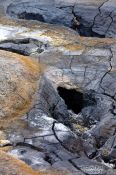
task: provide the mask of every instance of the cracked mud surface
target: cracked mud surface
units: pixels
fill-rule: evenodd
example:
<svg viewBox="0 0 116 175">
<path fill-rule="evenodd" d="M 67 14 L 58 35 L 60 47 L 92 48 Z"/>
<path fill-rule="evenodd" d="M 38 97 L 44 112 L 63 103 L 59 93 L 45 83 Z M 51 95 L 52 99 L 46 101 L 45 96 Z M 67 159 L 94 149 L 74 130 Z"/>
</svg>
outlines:
<svg viewBox="0 0 116 175">
<path fill-rule="evenodd" d="M 115 28 L 116 27 L 115 16 L 116 11 L 115 0 L 110 0 L 106 1 L 102 0 L 96 1 L 88 0 L 60 1 L 54 2 L 50 0 L 46 1 L 35 1 L 33 2 L 21 0 L 20 3 L 15 0 L 11 3 L 10 0 L 0 1 L 0 63 L 0 119 L 0 148 L 3 159 L 3 164 L 0 163 L 0 171 L 1 175 L 7 174 L 8 169 L 2 169 L 5 161 L 9 161 L 9 169 L 13 166 L 15 171 L 15 166 L 21 167 L 21 162 L 28 170 L 21 169 L 21 173 L 26 175 L 43 174 L 56 174 L 60 175 L 64 174 L 75 175 L 112 175 L 116 173 L 116 80 L 116 40 L 112 38 L 116 37 Z M 71 28 L 71 21 L 75 15 L 79 17 L 81 26 L 78 29 L 78 33 L 70 29 L 66 27 L 60 26 L 62 24 Z M 95 38 L 81 37 L 77 34 L 82 34 L 84 30 L 86 36 L 111 37 L 111 38 Z M 22 160 L 15 164 L 9 159 L 13 159 L 12 156 L 16 156 L 16 158 Z M 61 24 L 61 19 L 63 15 L 66 17 Z M 29 19 L 37 19 L 33 21 L 29 21 Z M 30 170 L 31 166 L 34 170 Z M 7 154 L 2 152 L 3 151 L 7 152 Z M 45 22 L 53 24 L 46 24 Z M 9 158 L 6 157 L 10 154 Z M 13 93 L 13 99 L 11 98 Z M 28 165 L 23 164 L 24 162 Z"/>
</svg>

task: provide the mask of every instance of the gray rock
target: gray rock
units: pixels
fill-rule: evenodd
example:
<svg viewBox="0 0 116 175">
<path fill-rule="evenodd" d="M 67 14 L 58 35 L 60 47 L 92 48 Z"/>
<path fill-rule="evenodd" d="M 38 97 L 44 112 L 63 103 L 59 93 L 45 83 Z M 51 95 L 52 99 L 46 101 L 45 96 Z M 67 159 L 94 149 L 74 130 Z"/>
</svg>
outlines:
<svg viewBox="0 0 116 175">
<path fill-rule="evenodd" d="M 106 174 L 107 171 L 107 167 L 104 166 L 92 160 L 90 160 L 86 158 L 80 158 L 76 159 L 73 159 L 72 161 L 76 167 L 77 167 L 83 171 L 81 172 L 87 173 L 85 174 L 95 175 L 93 174 L 98 175 L 102 175 Z"/>
<path fill-rule="evenodd" d="M 70 172 L 70 175 L 78 175 L 76 174 L 80 175 L 84 175 L 84 173 L 79 170 L 76 169 L 70 162 L 66 161 L 58 161 L 60 162 L 56 162 L 53 166 L 55 169 L 59 170 L 63 169 L 61 170 L 68 172 L 66 173 Z"/>
<path fill-rule="evenodd" d="M 10 16 L 19 18 L 20 19 L 27 19 L 36 20 L 48 23 L 55 24 L 60 24 L 68 26 L 71 26 L 71 22 L 73 18 L 72 9 L 71 7 L 67 7 L 63 8 L 58 7 L 52 2 L 48 4 L 47 5 L 44 1 L 43 4 L 40 2 L 21 2 L 23 3 L 12 4 L 8 6 L 7 11 L 7 12 Z"/>
<path fill-rule="evenodd" d="M 41 77 L 32 107 L 21 119 L 19 123 L 9 126 L 9 129 L 4 130 L 6 137 L 12 147 L 10 153 L 15 155 L 24 161 L 35 169 L 40 170 L 48 170 L 51 168 L 65 171 L 67 169 L 69 174 L 106 174 L 109 169 L 114 173 L 113 166 L 115 166 L 115 141 L 113 144 L 113 137 L 115 136 L 116 120 L 115 116 L 116 114 L 116 86 L 115 82 L 116 76 L 116 50 L 116 41 L 113 39 L 96 39 L 79 37 L 76 33 L 69 29 L 64 27 L 31 21 L 13 19 L 8 19 L 6 25 L 5 20 L 0 18 L 0 31 L 2 34 L 0 37 L 0 45 L 1 49 L 12 51 L 25 54 L 24 49 L 28 55 L 32 56 L 39 62 L 44 65 L 45 68 Z M 69 24 L 71 19 L 67 17 L 73 6 L 73 12 L 83 17 L 81 19 L 88 31 L 92 24 L 94 30 L 96 30 L 95 26 L 99 27 L 99 35 L 104 35 L 104 32 L 109 22 L 109 17 L 102 27 L 100 17 L 98 7 L 102 4 L 101 9 L 103 13 L 103 18 L 106 18 L 106 14 L 109 9 L 111 4 L 106 7 L 106 3 L 102 5 L 104 0 L 95 2 L 82 0 L 77 2 L 65 1 L 38 1 L 23 3 L 26 1 L 22 0 L 18 3 L 14 0 L 12 5 L 10 1 L 5 1 L 2 4 L 10 15 L 10 7 L 16 16 L 25 11 L 29 14 L 33 12 L 36 18 L 39 10 L 46 20 L 51 12 L 54 16 L 50 16 L 50 23 L 53 22 L 53 17 L 59 23 L 61 16 L 55 17 L 60 14 L 62 15 L 66 15 L 66 25 Z M 105 149 L 109 149 L 107 164 L 103 154 Z M 36 4 L 40 4 L 40 6 L 35 10 Z M 48 5 L 45 3 L 49 3 L 48 9 L 44 8 Z M 30 85 L 26 90 L 32 89 Z M 39 50 L 44 49 L 41 53 L 37 51 Z M 2 81 L 3 72 L 0 76 Z M 110 27 L 107 33 L 111 32 Z M 110 8 L 115 10 L 115 6 Z M 93 20 L 95 20 L 95 24 L 93 26 Z M 23 43 L 27 39 L 28 43 Z M 50 9 L 53 4 L 53 10 Z M 78 11 L 77 6 L 81 8 Z M 93 12 L 90 18 L 90 12 Z M 33 77 L 28 80 L 32 81 Z M 33 55 L 33 48 L 35 53 Z M 38 10 L 39 7 L 43 8 Z M 100 33 L 102 29 L 103 33 Z M 71 107 L 73 102 L 73 108 Z"/>
<path fill-rule="evenodd" d="M 47 23 L 64 25 L 70 27 L 74 28 L 72 27 L 75 25 L 75 29 L 80 33 L 80 35 L 88 36 L 105 37 L 109 37 L 116 38 L 116 27 L 115 22 L 116 24 L 116 9 L 115 0 L 111 0 L 107 1 L 103 0 L 97 1 L 86 0 L 80 1 L 75 0 L 71 1 L 60 1 L 62 0 L 55 1 L 51 0 L 45 1 L 38 1 L 34 0 L 33 2 L 22 0 L 19 2 L 15 1 L 11 2 L 10 0 L 6 0 L 5 3 L 1 2 L 3 6 L 6 10 L 7 14 L 15 18 L 31 20 L 36 20 L 41 21 Z M 76 26 L 74 22 L 74 21 L 75 16 L 77 20 L 77 22 L 81 25 L 77 26 Z"/>
</svg>

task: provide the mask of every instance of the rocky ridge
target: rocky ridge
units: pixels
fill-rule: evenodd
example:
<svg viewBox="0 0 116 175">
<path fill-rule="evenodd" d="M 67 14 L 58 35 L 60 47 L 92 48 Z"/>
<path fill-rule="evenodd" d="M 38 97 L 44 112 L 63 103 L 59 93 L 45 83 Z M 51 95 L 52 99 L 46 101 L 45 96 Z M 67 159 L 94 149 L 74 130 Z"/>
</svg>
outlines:
<svg viewBox="0 0 116 175">
<path fill-rule="evenodd" d="M 69 1 L 65 0 L 64 1 L 60 0 L 55 1 L 53 0 L 38 0 L 40 1 L 34 0 L 33 2 L 24 0 L 22 0 L 19 2 L 15 0 L 13 1 L 6 0 L 4 3 L 4 8 L 7 14 L 14 18 L 35 20 L 41 21 L 47 23 L 64 25 L 73 28 L 79 32 L 81 36 L 87 36 L 100 37 L 102 38 L 107 37 L 116 38 L 116 5 L 115 0 L 95 0 L 97 1 L 89 0 L 73 0 Z M 78 21 L 76 24 L 74 18 Z"/>
<path fill-rule="evenodd" d="M 1 34 L 0 41 L 1 75 L 5 73 L 11 77 L 6 79 L 5 76 L 0 76 L 0 81 L 5 83 L 6 88 L 11 90 L 3 96 L 3 92 L 8 92 L 0 84 L 0 99 L 4 98 L 4 104 L 1 100 L 1 113 L 7 106 L 7 111 L 10 111 L 10 116 L 4 115 L 4 121 L 6 119 L 7 123 L 0 119 L 1 130 L 0 133 L 0 142 L 1 150 L 6 151 L 25 162 L 35 170 L 46 174 L 50 172 L 61 174 L 64 173 L 74 175 L 85 175 L 91 174 L 104 175 L 115 174 L 116 162 L 116 145 L 115 141 L 116 135 L 116 90 L 115 85 L 116 71 L 116 39 L 110 39 L 81 37 L 74 31 L 68 28 L 39 22 L 15 19 L 11 19 L 2 12 L 0 20 L 0 32 Z M 28 9 L 29 13 L 36 13 L 33 9 L 35 5 L 41 3 L 42 7 L 41 14 L 43 11 L 43 3 L 47 6 L 44 1 L 36 1 L 33 3 L 22 1 L 17 6 L 17 2 L 12 3 L 8 1 L 1 2 L 8 15 L 17 18 L 17 14 Z M 109 9 L 108 4 L 113 5 L 113 1 L 103 2 L 97 0 L 95 4 L 90 1 L 81 1 L 81 3 L 75 1 L 69 5 L 74 5 L 75 9 L 77 5 L 82 13 L 82 8 L 95 6 L 96 8 L 100 5 L 108 7 L 105 11 Z M 12 83 L 17 86 L 16 92 L 21 92 L 20 97 L 24 97 L 29 104 L 26 108 L 22 100 L 17 100 L 17 93 L 15 95 Z M 66 6 L 65 1 L 57 1 L 58 4 L 54 2 L 54 6 L 63 4 L 62 5 Z M 12 115 L 17 118 L 11 124 L 10 119 L 12 119 Z M 18 101 L 18 108 L 13 106 Z M 42 65 L 42 73 L 40 78 L 41 69 L 39 65 Z M 11 99 L 12 93 L 15 101 Z M 19 78 L 13 78 L 19 74 Z M 8 102 L 8 98 L 14 104 Z M 111 36 L 115 38 L 115 33 Z M 17 108 L 20 113 L 17 114 Z M 108 32 L 112 32 L 108 28 Z M 57 14 L 62 14 L 61 11 Z M 15 16 L 10 15 L 15 13 Z M 46 18 L 46 22 L 53 23 L 49 22 Z M 2 153 L 4 158 L 5 153 Z M 0 169 L 4 175 L 3 170 Z M 99 16 L 98 14 L 95 21 Z M 95 28 L 96 24 L 92 27 Z M 113 6 L 115 12 L 115 6 Z"/>
</svg>

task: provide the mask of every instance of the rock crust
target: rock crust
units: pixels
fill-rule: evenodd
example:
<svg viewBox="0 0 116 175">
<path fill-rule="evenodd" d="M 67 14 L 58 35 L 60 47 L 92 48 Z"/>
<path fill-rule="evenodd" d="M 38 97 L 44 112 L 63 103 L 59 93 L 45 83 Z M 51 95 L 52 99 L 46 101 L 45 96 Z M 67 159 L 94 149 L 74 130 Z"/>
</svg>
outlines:
<svg viewBox="0 0 116 175">
<path fill-rule="evenodd" d="M 28 19 L 41 21 L 47 23 L 64 25 L 73 28 L 78 31 L 80 35 L 85 36 L 101 37 L 102 38 L 107 37 L 112 38 L 116 38 L 116 5 L 115 0 L 95 0 L 97 1 L 89 0 L 76 0 L 66 1 L 56 0 L 58 1 L 51 0 L 43 1 L 39 0 L 39 1 L 35 0 L 32 2 L 25 0 L 20 0 L 22 1 L 18 2 L 15 0 L 12 2 L 11 0 L 7 0 L 3 3 L 2 1 L 2 4 L 7 14 L 14 18 L 25 19 L 29 20 Z M 74 19 L 78 20 L 77 21 L 76 24 Z"/>
</svg>

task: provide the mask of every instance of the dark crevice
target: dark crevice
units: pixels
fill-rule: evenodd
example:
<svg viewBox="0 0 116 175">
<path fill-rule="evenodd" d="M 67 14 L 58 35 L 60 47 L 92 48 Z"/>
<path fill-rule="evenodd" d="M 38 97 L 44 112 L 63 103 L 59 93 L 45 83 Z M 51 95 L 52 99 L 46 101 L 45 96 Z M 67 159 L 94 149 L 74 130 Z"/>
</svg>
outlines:
<svg viewBox="0 0 116 175">
<path fill-rule="evenodd" d="M 88 37 L 92 37 L 105 38 L 105 35 L 101 35 L 97 33 L 92 31 L 92 30 L 94 23 L 93 21 L 93 25 L 89 27 L 84 26 L 83 24 L 83 20 L 81 16 L 77 16 L 74 10 L 75 5 L 74 7 L 73 5 L 72 12 L 72 13 L 74 17 L 72 21 L 72 26 L 71 27 L 72 29 L 77 31 L 78 32 L 80 36 Z"/>
<path fill-rule="evenodd" d="M 54 162 L 54 161 L 52 157 L 50 157 L 50 156 L 47 152 L 44 158 L 45 161 L 48 162 L 51 166 Z"/>
<path fill-rule="evenodd" d="M 29 44 L 30 42 L 30 38 L 26 38 L 22 39 L 13 39 L 15 40 L 12 39 L 4 40 L 0 42 L 0 44 L 10 43 L 19 44 L 19 43 L 22 44 Z"/>
<path fill-rule="evenodd" d="M 54 151 L 51 152 L 60 160 L 63 161 L 63 159 Z"/>
<path fill-rule="evenodd" d="M 30 54 L 23 51 L 18 50 L 11 48 L 6 48 L 0 47 L 0 50 L 3 50 L 15 53 L 25 56 L 29 56 Z"/>
<path fill-rule="evenodd" d="M 72 110 L 75 114 L 77 114 L 81 113 L 82 116 L 81 121 L 81 125 L 85 126 L 83 127 L 91 128 L 91 126 L 96 124 L 96 122 L 100 120 L 99 117 L 97 117 L 95 118 L 93 114 L 96 109 L 97 105 L 96 92 L 94 90 L 90 90 L 83 93 L 81 92 L 76 91 L 78 90 L 72 89 L 67 89 L 63 87 L 58 87 L 57 89 L 60 96 L 64 101 L 66 105 L 68 110 Z M 70 119 L 69 122 L 70 124 Z M 71 126 L 70 127 L 72 130 Z"/>
<path fill-rule="evenodd" d="M 68 109 L 73 111 L 73 112 L 77 114 L 80 113 L 83 107 L 83 93 L 79 92 L 75 91 L 77 90 L 71 89 L 67 89 L 62 87 L 58 87 L 58 92 L 62 99 L 64 99 L 65 103 L 66 104 Z"/>
<path fill-rule="evenodd" d="M 19 13 L 18 18 L 21 19 L 32 20 L 36 20 L 41 22 L 45 22 L 45 21 L 42 15 L 41 14 L 37 14 L 24 12 L 20 14 Z"/>
<path fill-rule="evenodd" d="M 76 18 L 75 23 L 73 20 L 71 28 L 75 30 L 79 33 L 80 36 L 88 37 L 92 37 L 105 38 L 105 35 L 101 35 L 97 33 L 92 31 L 92 27 L 93 26 L 89 27 L 83 25 L 83 21 L 82 21 L 81 17 L 77 16 L 76 15 L 75 20 Z M 77 20 L 79 24 L 78 26 L 76 23 L 76 19 Z"/>
</svg>

